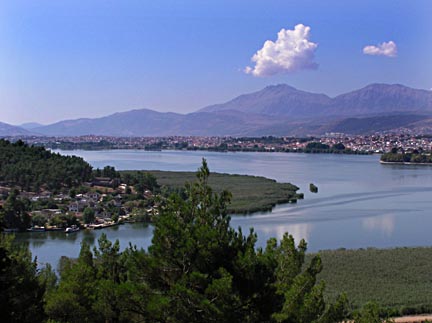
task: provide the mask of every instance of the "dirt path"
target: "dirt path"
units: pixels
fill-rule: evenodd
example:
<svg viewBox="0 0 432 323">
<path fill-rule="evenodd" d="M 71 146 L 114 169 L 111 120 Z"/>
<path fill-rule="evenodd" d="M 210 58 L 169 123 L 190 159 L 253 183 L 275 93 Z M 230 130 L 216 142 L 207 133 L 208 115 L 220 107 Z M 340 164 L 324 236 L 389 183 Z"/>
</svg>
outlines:
<svg viewBox="0 0 432 323">
<path fill-rule="evenodd" d="M 432 322 L 432 314 L 428 314 L 426 315 L 418 315 L 408 316 L 393 318 L 393 321 L 396 323 L 417 323 Z M 353 323 L 350 321 L 345 321 L 342 323 Z"/>
<path fill-rule="evenodd" d="M 422 323 L 427 321 L 431 321 L 432 323 L 432 315 L 418 315 L 414 316 L 408 316 L 395 318 L 394 321 L 396 323 Z"/>
</svg>

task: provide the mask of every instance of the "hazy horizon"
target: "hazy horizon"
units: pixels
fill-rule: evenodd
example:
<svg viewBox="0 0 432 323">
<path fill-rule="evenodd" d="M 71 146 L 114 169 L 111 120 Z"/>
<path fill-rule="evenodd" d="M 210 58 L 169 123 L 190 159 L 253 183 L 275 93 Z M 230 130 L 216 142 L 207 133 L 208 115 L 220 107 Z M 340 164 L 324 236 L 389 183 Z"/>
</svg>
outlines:
<svg viewBox="0 0 432 323">
<path fill-rule="evenodd" d="M 215 102 L 213 103 L 209 103 L 206 105 L 198 108 L 192 111 L 179 112 L 171 111 L 167 110 L 167 111 L 153 109 L 144 107 L 145 108 L 133 108 L 116 111 L 113 111 L 107 114 L 98 115 L 90 116 L 81 115 L 77 115 L 68 119 L 61 119 L 53 121 L 54 122 L 45 123 L 30 121 L 24 122 L 17 124 L 12 124 L 16 126 L 20 126 L 30 124 L 38 124 L 42 125 L 42 126 L 64 121 L 69 120 L 86 119 L 90 119 L 106 117 L 114 114 L 133 111 L 134 110 L 141 110 L 146 109 L 155 111 L 163 113 L 172 113 L 185 114 L 192 113 L 196 112 L 202 108 L 215 104 L 224 103 L 226 102 Z M 333 98 L 339 95 L 345 93 L 340 93 L 334 96 L 327 95 L 331 98 Z M 250 94 L 250 92 L 246 93 L 240 93 L 235 97 L 246 94 Z M 432 89 L 421 89 L 419 90 L 432 91 Z M 369 83 L 361 88 L 365 87 L 375 83 Z M 326 93 L 318 92 L 317 93 L 328 95 Z M 227 101 L 234 99 L 234 97 L 226 100 Z M 357 89 L 352 89 L 352 91 L 359 90 Z M 397 84 L 400 85 L 407 86 L 404 84 Z M 262 90 L 262 88 L 257 90 L 257 91 Z M 273 84 L 276 85 L 282 85 L 280 84 Z M 302 89 L 296 89 L 302 91 Z M 271 84 L 267 86 L 272 86 Z M 393 85 L 395 84 L 390 84 Z"/>
</svg>

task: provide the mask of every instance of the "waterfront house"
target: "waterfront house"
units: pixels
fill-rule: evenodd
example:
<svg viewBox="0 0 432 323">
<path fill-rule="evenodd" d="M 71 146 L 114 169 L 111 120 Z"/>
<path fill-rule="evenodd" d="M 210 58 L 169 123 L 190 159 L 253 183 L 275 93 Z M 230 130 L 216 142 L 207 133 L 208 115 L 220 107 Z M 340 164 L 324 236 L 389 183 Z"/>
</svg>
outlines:
<svg viewBox="0 0 432 323">
<path fill-rule="evenodd" d="M 71 212 L 82 212 L 85 208 L 87 205 L 88 204 L 82 201 L 76 201 L 69 204 L 68 209 Z"/>
</svg>

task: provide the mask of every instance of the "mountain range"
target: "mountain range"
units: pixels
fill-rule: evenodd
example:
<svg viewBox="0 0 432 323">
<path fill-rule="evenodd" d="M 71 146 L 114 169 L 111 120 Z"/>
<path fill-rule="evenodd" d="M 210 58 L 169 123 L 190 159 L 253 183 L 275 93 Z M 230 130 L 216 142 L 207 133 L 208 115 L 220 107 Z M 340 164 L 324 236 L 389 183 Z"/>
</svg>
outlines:
<svg viewBox="0 0 432 323">
<path fill-rule="evenodd" d="M 119 136 L 166 136 L 170 135 L 241 136 L 288 135 L 292 136 L 319 135 L 328 132 L 341 132 L 349 134 L 364 134 L 401 128 L 418 129 L 432 129 L 432 91 L 416 89 L 397 84 L 371 84 L 361 89 L 337 96 L 332 98 L 324 94 L 306 92 L 284 84 L 269 86 L 259 91 L 239 96 L 225 103 L 208 106 L 190 114 L 163 113 L 147 109 L 134 110 L 122 112 L 99 118 L 86 118 L 67 120 L 44 126 L 32 123 L 23 125 L 27 129 L 0 123 L 0 136 L 36 134 L 54 136 L 102 135 Z"/>
<path fill-rule="evenodd" d="M 200 110 L 210 112 L 226 110 L 234 110 L 249 113 L 253 113 L 276 116 L 300 117 L 331 116 L 339 117 L 403 112 L 403 113 L 432 112 L 432 91 L 414 89 L 398 84 L 391 85 L 385 84 L 371 84 L 361 89 L 331 98 L 324 94 L 311 93 L 298 90 L 285 84 L 269 86 L 262 90 L 257 92 L 240 96 L 226 103 L 209 106 Z"/>
<path fill-rule="evenodd" d="M 29 131 L 23 128 L 16 126 L 11 125 L 6 123 L 0 122 L 0 136 L 29 136 L 33 134 Z"/>
</svg>

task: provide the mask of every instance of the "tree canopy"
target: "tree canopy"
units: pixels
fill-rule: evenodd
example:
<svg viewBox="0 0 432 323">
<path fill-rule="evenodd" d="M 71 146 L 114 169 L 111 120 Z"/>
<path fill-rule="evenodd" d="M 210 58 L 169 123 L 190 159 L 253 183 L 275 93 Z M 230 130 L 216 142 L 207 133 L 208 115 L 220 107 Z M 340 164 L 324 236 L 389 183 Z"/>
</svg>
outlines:
<svg viewBox="0 0 432 323">
<path fill-rule="evenodd" d="M 0 233 L 0 315 L 2 322 L 42 322 L 44 317 L 43 304 L 43 298 L 47 282 L 44 278 L 47 271 L 38 272 L 36 262 L 31 259 L 31 255 L 28 249 L 15 246 L 13 246 L 11 237 Z"/>
<path fill-rule="evenodd" d="M 65 186 L 69 187 L 78 186 L 83 182 L 89 180 L 92 174 L 92 167 L 80 157 L 72 156 L 63 156 L 45 149 L 44 147 L 29 146 L 20 140 L 14 143 L 0 139 L 0 181 L 5 182 L 9 184 L 18 186 L 27 191 L 37 191 L 43 187 L 50 189 L 59 189 Z"/>
</svg>

